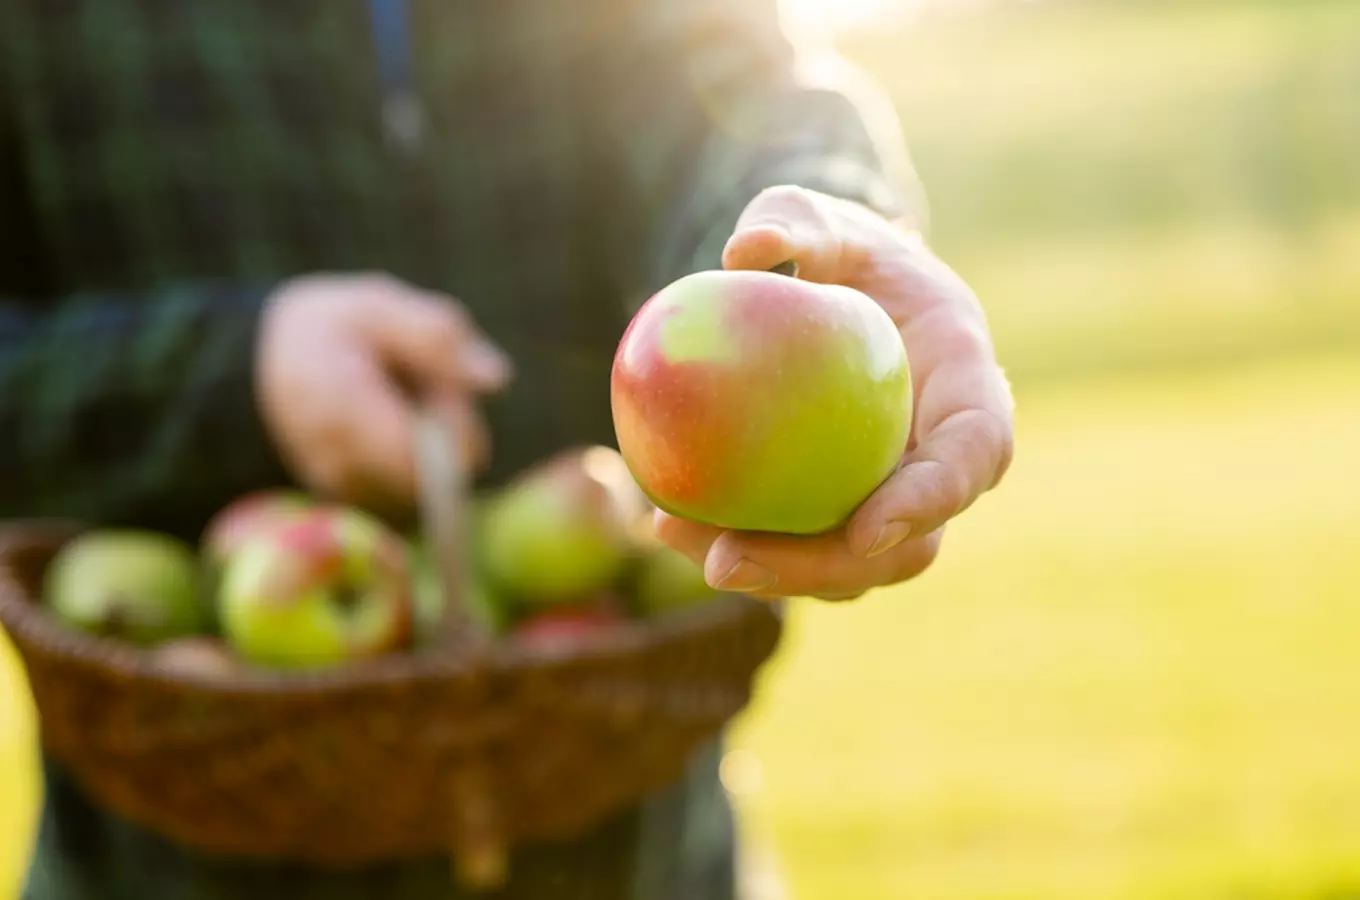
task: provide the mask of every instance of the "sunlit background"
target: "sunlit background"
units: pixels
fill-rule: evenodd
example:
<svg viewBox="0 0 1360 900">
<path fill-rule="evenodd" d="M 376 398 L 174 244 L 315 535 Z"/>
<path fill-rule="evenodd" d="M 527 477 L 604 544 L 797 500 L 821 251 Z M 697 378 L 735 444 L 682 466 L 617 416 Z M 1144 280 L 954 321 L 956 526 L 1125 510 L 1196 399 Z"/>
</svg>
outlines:
<svg viewBox="0 0 1360 900">
<path fill-rule="evenodd" d="M 1343 900 L 1360 896 L 1360 2 L 1348 0 L 1061 0 L 993 2 L 870 0 L 789 0 L 790 20 L 838 44 L 891 92 L 931 199 L 932 240 L 983 296 L 1019 399 L 1019 455 L 1007 483 L 952 528 L 941 563 L 917 582 L 845 607 L 798 605 L 787 650 L 768 674 L 724 771 L 758 846 L 773 849 L 784 881 L 798 900 Z M 29 710 L 12 668 L 0 671 L 0 898 L 20 872 L 34 805 Z"/>
</svg>

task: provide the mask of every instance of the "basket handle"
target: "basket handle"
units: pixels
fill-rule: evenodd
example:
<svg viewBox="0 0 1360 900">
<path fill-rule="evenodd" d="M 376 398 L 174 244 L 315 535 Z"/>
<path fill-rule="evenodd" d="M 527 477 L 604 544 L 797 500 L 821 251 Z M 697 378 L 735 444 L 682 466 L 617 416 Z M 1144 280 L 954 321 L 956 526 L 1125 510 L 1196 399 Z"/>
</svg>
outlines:
<svg viewBox="0 0 1360 900">
<path fill-rule="evenodd" d="M 421 527 L 432 551 L 444 600 L 441 621 L 434 640 L 435 650 L 442 653 L 455 652 L 481 656 L 490 651 L 490 637 L 468 609 L 464 585 L 469 563 L 467 532 L 470 507 L 468 496 L 469 466 L 463 457 L 462 446 L 455 424 L 431 404 L 417 410 L 415 447 Z"/>
</svg>

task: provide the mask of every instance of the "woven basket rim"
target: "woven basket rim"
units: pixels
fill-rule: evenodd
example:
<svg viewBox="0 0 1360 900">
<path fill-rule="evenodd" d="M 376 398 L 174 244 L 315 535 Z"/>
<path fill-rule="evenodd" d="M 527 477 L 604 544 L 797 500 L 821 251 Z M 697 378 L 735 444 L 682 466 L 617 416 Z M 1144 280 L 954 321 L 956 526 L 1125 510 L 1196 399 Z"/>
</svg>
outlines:
<svg viewBox="0 0 1360 900">
<path fill-rule="evenodd" d="M 68 520 L 43 519 L 0 523 L 0 623 L 13 637 L 22 657 L 27 651 L 25 643 L 62 658 L 65 662 L 152 687 L 200 691 L 227 697 L 299 697 L 457 680 L 474 681 L 499 672 L 549 670 L 566 661 L 578 663 L 640 653 L 689 635 L 710 631 L 719 623 L 755 614 L 778 614 L 778 605 L 731 593 L 716 601 L 674 611 L 646 620 L 630 620 L 563 646 L 526 644 L 503 638 L 495 640 L 484 657 L 451 659 L 414 650 L 317 670 L 280 670 L 246 664 L 228 673 L 182 670 L 160 660 L 152 650 L 115 639 L 83 633 L 60 622 L 19 584 L 7 557 L 16 550 L 54 543 L 73 536 L 88 527 Z"/>
</svg>

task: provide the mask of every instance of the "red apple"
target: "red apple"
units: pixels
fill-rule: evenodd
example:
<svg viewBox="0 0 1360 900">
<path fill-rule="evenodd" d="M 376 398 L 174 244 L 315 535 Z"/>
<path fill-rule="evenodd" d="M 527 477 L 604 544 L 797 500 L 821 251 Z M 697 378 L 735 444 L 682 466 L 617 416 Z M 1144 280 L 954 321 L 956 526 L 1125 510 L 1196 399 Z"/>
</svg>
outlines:
<svg viewBox="0 0 1360 900">
<path fill-rule="evenodd" d="M 407 648 L 411 644 L 414 614 L 413 586 L 405 547 L 400 538 L 379 521 L 357 510 L 339 507 L 317 507 L 304 516 L 253 536 L 231 556 L 222 580 L 219 601 L 223 631 L 231 647 L 247 661 L 286 669 L 322 666 L 364 659 Z"/>
<path fill-rule="evenodd" d="M 573 647 L 601 633 L 617 627 L 628 620 L 615 601 L 605 599 L 579 604 L 558 606 L 531 615 L 516 625 L 512 632 L 512 639 L 517 643 L 545 649 L 559 649 Z"/>
<path fill-rule="evenodd" d="M 912 383 L 903 341 L 892 319 L 871 298 L 850 288 L 813 283 L 778 274 L 752 271 L 707 271 L 681 278 L 644 303 L 625 332 L 613 363 L 611 401 L 619 448 L 640 488 L 660 508 L 676 516 L 722 528 L 800 534 L 822 533 L 839 525 L 894 471 L 907 445 L 912 417 Z"/>
</svg>

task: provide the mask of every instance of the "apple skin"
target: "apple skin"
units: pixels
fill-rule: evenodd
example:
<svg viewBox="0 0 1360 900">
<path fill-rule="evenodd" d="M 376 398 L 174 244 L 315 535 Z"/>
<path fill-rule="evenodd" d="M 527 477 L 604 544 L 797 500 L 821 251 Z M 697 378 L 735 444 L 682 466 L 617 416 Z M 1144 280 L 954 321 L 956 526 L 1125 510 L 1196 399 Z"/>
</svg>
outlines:
<svg viewBox="0 0 1360 900">
<path fill-rule="evenodd" d="M 320 506 L 304 516 L 251 537 L 231 556 L 221 582 L 219 604 L 223 631 L 230 646 L 242 658 L 258 665 L 287 669 L 322 667 L 370 658 L 408 648 L 412 638 L 414 611 L 413 587 L 405 547 L 398 536 L 375 518 L 352 508 Z"/>
<path fill-rule="evenodd" d="M 197 633 L 206 625 L 206 612 L 201 599 L 197 560 L 192 547 L 172 537 L 153 532 L 120 529 L 87 532 L 66 544 L 49 565 L 43 590 L 49 607 L 62 622 L 81 631 L 147 646 Z"/>
<path fill-rule="evenodd" d="M 517 644 L 547 650 L 569 649 L 601 633 L 620 626 L 629 620 L 612 597 L 582 603 L 561 605 L 535 612 L 516 624 L 511 633 L 512 640 Z"/>
<path fill-rule="evenodd" d="M 497 495 L 487 498 L 480 520 L 477 548 L 482 570 L 496 588 L 529 605 L 575 602 L 615 582 L 622 575 L 631 555 L 630 529 L 646 503 L 617 451 L 603 447 L 585 447 L 565 450 L 524 472 Z"/>
<path fill-rule="evenodd" d="M 297 518 L 315 506 L 314 501 L 303 492 L 281 489 L 268 489 L 245 494 L 224 507 L 213 517 L 204 530 L 200 544 L 210 564 L 220 567 L 247 541 L 256 534 Z"/>
<path fill-rule="evenodd" d="M 706 584 L 703 568 L 688 557 L 659 541 L 641 551 L 634 583 L 635 603 L 644 616 L 659 616 L 678 609 L 686 608 L 718 599 L 725 595 Z"/>
<path fill-rule="evenodd" d="M 682 518 L 727 529 L 816 535 L 837 528 L 895 470 L 907 446 L 912 418 L 912 380 L 902 337 L 888 314 L 866 295 L 846 287 L 817 284 L 778 274 L 753 271 L 707 271 L 683 277 L 657 293 L 639 309 L 620 342 L 611 373 L 611 404 L 619 448 L 640 488 L 660 509 Z"/>
</svg>

